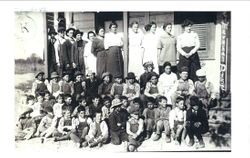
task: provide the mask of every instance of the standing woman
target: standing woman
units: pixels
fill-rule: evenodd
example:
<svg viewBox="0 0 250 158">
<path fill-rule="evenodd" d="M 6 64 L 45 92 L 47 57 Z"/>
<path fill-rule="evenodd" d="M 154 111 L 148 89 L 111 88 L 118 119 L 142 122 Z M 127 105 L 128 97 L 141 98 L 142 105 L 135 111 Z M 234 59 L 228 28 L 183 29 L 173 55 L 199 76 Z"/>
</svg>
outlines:
<svg viewBox="0 0 250 158">
<path fill-rule="evenodd" d="M 107 54 L 104 47 L 104 39 L 105 31 L 103 27 L 99 27 L 97 31 L 97 37 L 95 38 L 94 39 L 92 43 L 91 51 L 94 56 L 96 56 L 96 67 L 97 77 L 100 79 L 103 73 L 106 72 L 107 72 Z"/>
<path fill-rule="evenodd" d="M 87 43 L 87 41 L 82 40 L 83 31 L 82 33 L 80 30 L 76 30 L 74 35 L 76 39 L 76 43 L 75 41 L 72 47 L 72 64 L 75 71 L 80 71 L 85 77 L 85 67 L 84 54 L 85 46 Z"/>
<path fill-rule="evenodd" d="M 123 77 L 123 62 L 122 49 L 121 51 L 123 44 L 122 35 L 118 33 L 117 32 L 117 27 L 118 27 L 117 23 L 113 22 L 109 25 L 110 32 L 106 34 L 104 41 L 104 45 L 105 49 L 108 49 L 107 54 L 107 71 L 111 73 L 114 77 L 114 75 L 119 75 Z"/>
<path fill-rule="evenodd" d="M 193 82 L 194 82 L 198 80 L 198 79 L 196 75 L 196 71 L 201 68 L 200 63 L 199 54 L 198 56 L 197 50 L 199 49 L 200 45 L 198 34 L 190 30 L 193 24 L 193 22 L 187 19 L 183 21 L 182 28 L 184 29 L 184 33 L 178 36 L 177 41 L 177 50 L 180 54 L 179 56 L 178 71 L 179 71 L 181 67 L 185 66 L 189 68 L 189 73 L 188 71 L 189 77 Z"/>
<path fill-rule="evenodd" d="M 146 25 L 145 27 L 146 33 L 142 42 L 143 52 L 143 63 L 147 62 L 152 61 L 155 66 L 155 72 L 159 73 L 158 67 L 157 59 L 157 50 L 158 38 L 156 34 L 156 30 L 157 26 L 155 22 L 151 22 L 151 23 Z"/>
<path fill-rule="evenodd" d="M 130 24 L 129 35 L 129 63 L 128 72 L 134 72 L 137 77 L 141 75 L 142 74 L 144 69 L 143 70 L 142 53 L 142 45 L 143 33 L 139 28 L 139 23 L 135 21 Z"/>
<path fill-rule="evenodd" d="M 89 31 L 87 34 L 88 42 L 85 47 L 85 56 L 84 54 L 85 58 L 86 74 L 88 74 L 88 72 L 92 72 L 96 73 L 96 58 L 92 53 L 91 51 L 92 43 L 96 35 L 93 31 Z"/>
</svg>

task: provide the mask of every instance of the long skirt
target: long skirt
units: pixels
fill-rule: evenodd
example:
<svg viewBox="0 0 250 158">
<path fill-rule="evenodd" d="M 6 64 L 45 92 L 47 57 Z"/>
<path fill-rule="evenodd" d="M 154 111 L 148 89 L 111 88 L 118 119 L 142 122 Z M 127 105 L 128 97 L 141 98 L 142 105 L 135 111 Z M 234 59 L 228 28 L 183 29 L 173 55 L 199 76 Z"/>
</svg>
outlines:
<svg viewBox="0 0 250 158">
<path fill-rule="evenodd" d="M 121 75 L 123 78 L 123 66 L 124 68 L 123 57 L 121 52 L 121 48 L 117 46 L 111 46 L 113 47 L 109 47 L 107 58 L 107 71 L 111 73 L 113 76 L 116 75 Z"/>
<path fill-rule="evenodd" d="M 107 54 L 105 50 L 104 50 L 102 51 L 101 51 L 97 53 L 96 66 L 97 77 L 100 78 L 101 78 L 102 74 L 107 71 Z"/>
<path fill-rule="evenodd" d="M 180 53 L 179 58 L 179 62 L 177 66 L 179 73 L 181 69 L 184 66 L 188 67 L 189 71 L 189 78 L 194 82 L 198 80 L 197 76 L 196 75 L 196 71 L 201 68 L 200 63 L 200 61 L 198 53 L 197 52 L 195 53 L 188 58 L 185 58 L 187 57 L 181 55 Z M 185 47 L 181 48 L 187 53 L 188 53 L 195 47 L 193 46 L 191 47 Z"/>
</svg>

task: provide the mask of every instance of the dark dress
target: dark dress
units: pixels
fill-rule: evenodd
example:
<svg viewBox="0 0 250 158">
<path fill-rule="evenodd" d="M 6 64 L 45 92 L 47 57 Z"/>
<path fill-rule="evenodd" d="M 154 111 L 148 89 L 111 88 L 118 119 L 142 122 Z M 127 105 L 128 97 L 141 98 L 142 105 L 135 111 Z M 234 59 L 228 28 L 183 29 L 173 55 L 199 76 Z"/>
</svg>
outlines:
<svg viewBox="0 0 250 158">
<path fill-rule="evenodd" d="M 88 41 L 81 40 L 79 41 L 77 41 L 73 43 L 72 48 L 72 63 L 75 63 L 76 65 L 76 70 L 81 71 L 85 76 L 85 68 L 84 53 L 85 46 L 87 42 Z"/>
<path fill-rule="evenodd" d="M 196 75 L 196 71 L 201 68 L 200 63 L 200 61 L 198 53 L 197 52 L 195 53 L 188 58 L 185 58 L 187 57 L 181 55 L 180 53 L 179 58 L 179 62 L 177 66 L 179 73 L 181 69 L 184 65 L 185 66 L 189 68 L 189 78 L 194 82 L 198 80 L 197 76 Z M 182 50 L 186 52 L 187 53 L 188 53 L 195 47 L 193 46 L 191 47 L 183 47 Z"/>
<path fill-rule="evenodd" d="M 113 75 L 121 75 L 123 78 L 123 58 L 121 50 L 121 47 L 117 46 L 111 46 L 111 48 L 110 46 L 108 50 L 107 61 L 107 71 L 111 73 Z"/>
<path fill-rule="evenodd" d="M 101 39 L 97 38 L 96 37 L 92 43 L 91 53 L 95 55 L 97 58 L 96 65 L 97 71 L 96 69 L 97 75 L 98 76 L 96 77 L 101 78 L 102 74 L 107 71 L 107 54 L 104 47 L 104 41 Z"/>
</svg>

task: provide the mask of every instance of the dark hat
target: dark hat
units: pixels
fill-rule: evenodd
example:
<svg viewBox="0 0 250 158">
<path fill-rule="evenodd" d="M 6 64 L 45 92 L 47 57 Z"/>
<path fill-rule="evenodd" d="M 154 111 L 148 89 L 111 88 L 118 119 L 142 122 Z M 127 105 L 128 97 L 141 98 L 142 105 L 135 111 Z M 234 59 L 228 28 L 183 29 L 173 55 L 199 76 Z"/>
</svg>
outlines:
<svg viewBox="0 0 250 158">
<path fill-rule="evenodd" d="M 200 106 L 200 102 L 199 98 L 195 96 L 191 96 L 190 99 L 190 104 L 189 102 L 190 106 L 195 106 L 196 105 Z"/>
<path fill-rule="evenodd" d="M 57 72 L 52 72 L 51 75 L 51 79 L 55 78 L 59 78 L 59 76 Z"/>
<path fill-rule="evenodd" d="M 41 72 L 38 72 L 35 76 L 36 79 L 40 74 L 43 75 L 44 75 L 44 72 L 40 71 Z"/>
<path fill-rule="evenodd" d="M 83 33 L 84 32 L 82 32 L 78 29 L 74 31 L 74 36 L 75 38 L 77 34 L 81 34 L 82 37 Z"/>
<path fill-rule="evenodd" d="M 75 28 L 68 28 L 66 31 L 67 34 L 70 30 L 73 30 L 74 33 L 76 31 Z"/>
<path fill-rule="evenodd" d="M 120 99 L 116 98 L 117 99 L 113 99 L 112 102 L 112 106 L 109 108 L 111 109 L 122 105 L 123 104 Z"/>
<path fill-rule="evenodd" d="M 150 72 L 147 79 L 148 79 L 148 82 L 153 76 L 157 76 L 155 77 L 159 78 L 159 75 L 155 72 Z"/>
<path fill-rule="evenodd" d="M 49 30 L 48 35 L 56 34 L 54 35 L 58 34 L 57 33 L 54 28 L 55 27 L 51 27 Z"/>
<path fill-rule="evenodd" d="M 83 75 L 83 73 L 79 71 L 76 71 L 74 75 L 76 77 L 80 75 L 84 76 Z"/>
<path fill-rule="evenodd" d="M 53 113 L 53 108 L 50 106 L 46 106 L 44 109 L 45 112 L 49 113 Z"/>
<path fill-rule="evenodd" d="M 181 66 L 180 73 L 185 72 L 189 72 L 189 71 L 188 67 L 184 66 L 182 68 Z"/>
<path fill-rule="evenodd" d="M 136 77 L 134 73 L 133 72 L 129 72 L 127 75 L 126 79 L 135 79 Z"/>
<path fill-rule="evenodd" d="M 148 66 L 152 66 L 150 67 L 154 68 L 154 65 L 152 61 L 147 61 L 149 62 L 145 62 L 143 65 L 143 67 L 147 68 Z"/>
<path fill-rule="evenodd" d="M 111 76 L 110 72 L 104 72 L 102 75 L 102 79 L 107 76 Z"/>
<path fill-rule="evenodd" d="M 65 27 L 59 27 L 58 30 L 58 32 L 65 31 L 66 30 Z"/>
</svg>

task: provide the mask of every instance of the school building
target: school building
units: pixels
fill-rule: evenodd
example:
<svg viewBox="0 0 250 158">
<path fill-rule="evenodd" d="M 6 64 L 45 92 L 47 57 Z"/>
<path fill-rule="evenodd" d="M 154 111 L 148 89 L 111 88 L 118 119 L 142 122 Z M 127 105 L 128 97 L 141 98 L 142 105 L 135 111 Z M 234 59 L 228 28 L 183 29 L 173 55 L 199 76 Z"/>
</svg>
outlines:
<svg viewBox="0 0 250 158">
<path fill-rule="evenodd" d="M 231 35 L 230 31 L 231 19 L 230 12 L 206 12 L 201 12 L 52 12 L 42 13 L 26 12 L 25 15 L 31 18 L 34 17 L 32 21 L 37 22 L 37 26 L 36 30 L 40 38 L 43 38 L 43 48 L 47 48 L 47 37 L 48 27 L 53 26 L 57 31 L 58 23 L 64 21 L 67 28 L 73 26 L 85 33 L 89 31 L 95 31 L 96 28 L 100 26 L 104 26 L 108 32 L 108 27 L 111 21 L 115 21 L 118 25 L 118 32 L 123 32 L 124 36 L 124 64 L 125 62 L 124 71 L 126 76 L 129 61 L 128 56 L 129 52 L 128 47 L 128 32 L 129 24 L 133 21 L 138 21 L 142 31 L 144 26 L 152 21 L 157 22 L 157 29 L 158 33 L 161 33 L 163 24 L 167 22 L 173 23 L 173 33 L 176 37 L 182 33 L 181 23 L 187 18 L 194 22 L 193 28 L 195 32 L 197 32 L 200 38 L 201 46 L 198 52 L 201 60 L 201 64 L 206 70 L 208 80 L 212 81 L 217 92 L 230 92 L 231 47 Z M 45 64 L 47 63 L 47 50 L 45 49 L 41 51 L 44 54 Z M 45 70 L 46 74 L 49 70 Z"/>
</svg>

